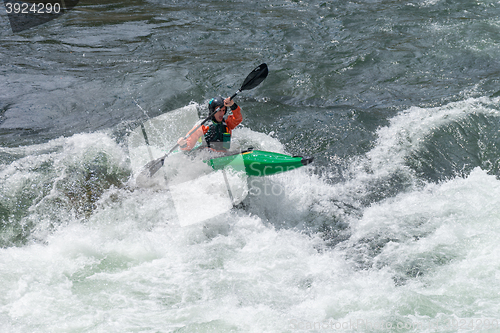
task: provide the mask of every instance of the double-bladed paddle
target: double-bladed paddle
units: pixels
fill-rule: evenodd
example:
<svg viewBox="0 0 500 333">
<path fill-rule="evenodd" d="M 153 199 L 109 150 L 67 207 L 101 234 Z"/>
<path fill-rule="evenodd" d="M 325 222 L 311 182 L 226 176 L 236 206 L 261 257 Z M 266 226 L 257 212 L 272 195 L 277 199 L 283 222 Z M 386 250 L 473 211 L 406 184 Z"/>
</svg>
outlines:
<svg viewBox="0 0 500 333">
<path fill-rule="evenodd" d="M 254 69 L 246 78 L 243 83 L 241 87 L 230 99 L 233 99 L 239 93 L 243 91 L 252 89 L 259 85 L 268 75 L 268 70 L 267 65 L 264 63 Z M 151 161 L 144 166 L 143 170 L 138 177 L 152 177 L 164 164 L 165 159 L 176 149 L 180 146 L 178 143 L 173 147 L 163 156 L 155 160 Z M 186 140 L 191 134 L 195 132 L 205 123 L 212 117 L 215 112 L 215 110 L 197 126 L 188 133 L 183 139 Z"/>
</svg>

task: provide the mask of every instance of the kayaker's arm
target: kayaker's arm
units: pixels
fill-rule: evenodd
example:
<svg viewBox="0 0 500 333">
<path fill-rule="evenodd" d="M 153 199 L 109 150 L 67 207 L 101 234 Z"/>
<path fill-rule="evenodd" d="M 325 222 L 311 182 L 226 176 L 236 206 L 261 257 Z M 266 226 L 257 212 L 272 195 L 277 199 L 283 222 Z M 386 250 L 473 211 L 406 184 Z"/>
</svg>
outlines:
<svg viewBox="0 0 500 333">
<path fill-rule="evenodd" d="M 235 103 L 231 104 L 232 115 L 228 116 L 226 120 L 226 124 L 231 132 L 235 127 L 241 123 L 243 118 L 242 119 L 241 108 Z"/>
<path fill-rule="evenodd" d="M 208 126 L 202 126 L 188 136 L 187 139 L 181 138 L 177 141 L 182 151 L 183 150 L 191 150 L 196 144 L 200 137 L 206 133 L 208 129 Z M 189 133 L 192 131 L 188 132 Z"/>
</svg>

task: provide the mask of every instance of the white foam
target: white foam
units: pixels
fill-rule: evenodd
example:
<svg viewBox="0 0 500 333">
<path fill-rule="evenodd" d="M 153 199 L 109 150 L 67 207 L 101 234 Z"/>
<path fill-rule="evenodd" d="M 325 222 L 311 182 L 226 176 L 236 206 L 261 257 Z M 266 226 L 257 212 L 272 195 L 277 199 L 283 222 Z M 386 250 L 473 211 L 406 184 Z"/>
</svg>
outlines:
<svg viewBox="0 0 500 333">
<path fill-rule="evenodd" d="M 447 320 L 463 318 L 494 318 L 500 310 L 494 290 L 498 290 L 498 255 L 500 181 L 477 167 L 468 177 L 416 187 L 365 207 L 356 205 L 357 214 L 349 214 L 341 204 L 357 203 L 350 184 L 361 185 L 365 179 L 375 179 L 404 166 L 404 156 L 418 147 L 418 142 L 436 127 L 474 112 L 494 112 L 489 100 L 470 100 L 436 109 L 413 108 L 395 117 L 388 127 L 379 130 L 379 139 L 364 161 L 356 161 L 350 182 L 330 185 L 306 167 L 270 178 L 254 185 L 264 192 L 266 182 L 282 192 L 269 195 L 253 196 L 255 206 L 244 210 L 232 210 L 203 223 L 180 228 L 169 192 L 111 187 L 105 190 L 89 217 L 74 215 L 66 206 L 50 200 L 35 201 L 30 217 L 45 233 L 40 242 L 0 249 L 0 328 L 16 332 L 49 331 L 194 331 L 198 330 L 255 332 L 312 331 L 325 327 L 332 330 L 338 325 L 365 325 L 350 330 L 371 331 L 366 325 L 408 323 L 424 325 L 412 332 L 446 330 Z M 111 167 L 120 167 L 126 153 L 102 134 L 77 136 L 47 144 L 51 151 L 31 156 L 35 164 L 28 168 L 28 157 L 2 167 L 2 186 L 23 189 L 23 177 L 36 184 L 40 177 L 65 179 L 60 171 L 69 169 L 101 149 L 112 157 Z M 334 247 L 329 247 L 316 231 L 326 222 L 331 222 L 340 217 L 349 223 L 351 237 Z M 263 135 L 244 128 L 239 131 L 241 145 L 262 143 L 261 149 L 280 148 L 278 141 L 265 142 Z M 42 206 L 54 212 L 64 223 L 51 223 L 51 215 L 37 213 Z M 44 176 L 38 168 L 48 161 L 57 167 Z M 374 168 L 372 173 L 360 171 L 363 163 Z M 440 329 L 431 328 L 435 320 L 440 320 Z M 90 138 L 95 140 L 86 146 L 82 141 Z"/>
</svg>

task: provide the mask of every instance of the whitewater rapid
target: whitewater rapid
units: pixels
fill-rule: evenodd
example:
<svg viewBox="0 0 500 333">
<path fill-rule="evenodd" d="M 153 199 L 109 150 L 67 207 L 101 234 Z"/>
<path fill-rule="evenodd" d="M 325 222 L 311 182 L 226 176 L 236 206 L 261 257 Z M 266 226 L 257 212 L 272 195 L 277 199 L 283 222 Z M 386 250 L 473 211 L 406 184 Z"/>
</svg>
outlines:
<svg viewBox="0 0 500 333">
<path fill-rule="evenodd" d="M 436 131 L 479 114 L 498 120 L 497 99 L 467 99 L 438 108 L 412 108 L 400 113 L 377 131 L 378 139 L 368 154 L 351 159 L 343 182 L 334 183 L 312 166 L 264 179 L 253 179 L 253 188 L 243 206 L 201 223 L 186 227 L 177 225 L 167 191 L 133 188 L 126 146 L 107 132 L 97 132 L 56 139 L 44 144 L 2 149 L 0 205 L 4 214 L 0 260 L 0 329 L 4 332 L 211 332 L 230 332 L 361 331 L 452 332 L 472 326 L 495 331 L 500 310 L 499 291 L 500 179 L 480 167 L 474 167 L 470 172 L 436 182 L 420 178 L 408 159 Z M 270 149 L 285 150 L 276 138 L 241 127 L 235 134 L 243 142 Z M 379 193 L 394 184 L 387 181 L 397 173 L 403 185 L 392 192 Z"/>
</svg>

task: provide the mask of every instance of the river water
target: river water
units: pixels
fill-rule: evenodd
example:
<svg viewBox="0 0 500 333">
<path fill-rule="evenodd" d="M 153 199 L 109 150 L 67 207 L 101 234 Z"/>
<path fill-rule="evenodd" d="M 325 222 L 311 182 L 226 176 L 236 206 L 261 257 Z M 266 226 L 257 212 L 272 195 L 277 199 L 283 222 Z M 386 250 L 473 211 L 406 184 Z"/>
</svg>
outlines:
<svg viewBox="0 0 500 333">
<path fill-rule="evenodd" d="M 14 34 L 2 6 L 0 17 L 0 283 L 0 332 L 449 332 L 464 330 L 498 331 L 500 316 L 500 178 L 500 63 L 500 1 L 394 0 L 325 1 L 317 0 L 219 1 L 81 1 L 74 9 L 51 22 Z M 270 76 L 258 87 L 236 97 L 245 118 L 233 136 L 260 148 L 316 157 L 312 166 L 254 181 L 254 187 L 241 206 L 205 223 L 182 227 L 172 221 L 167 192 L 133 188 L 126 134 L 146 119 L 195 103 L 203 116 L 209 98 L 234 94 L 249 71 L 264 61 L 269 65 Z"/>
</svg>

